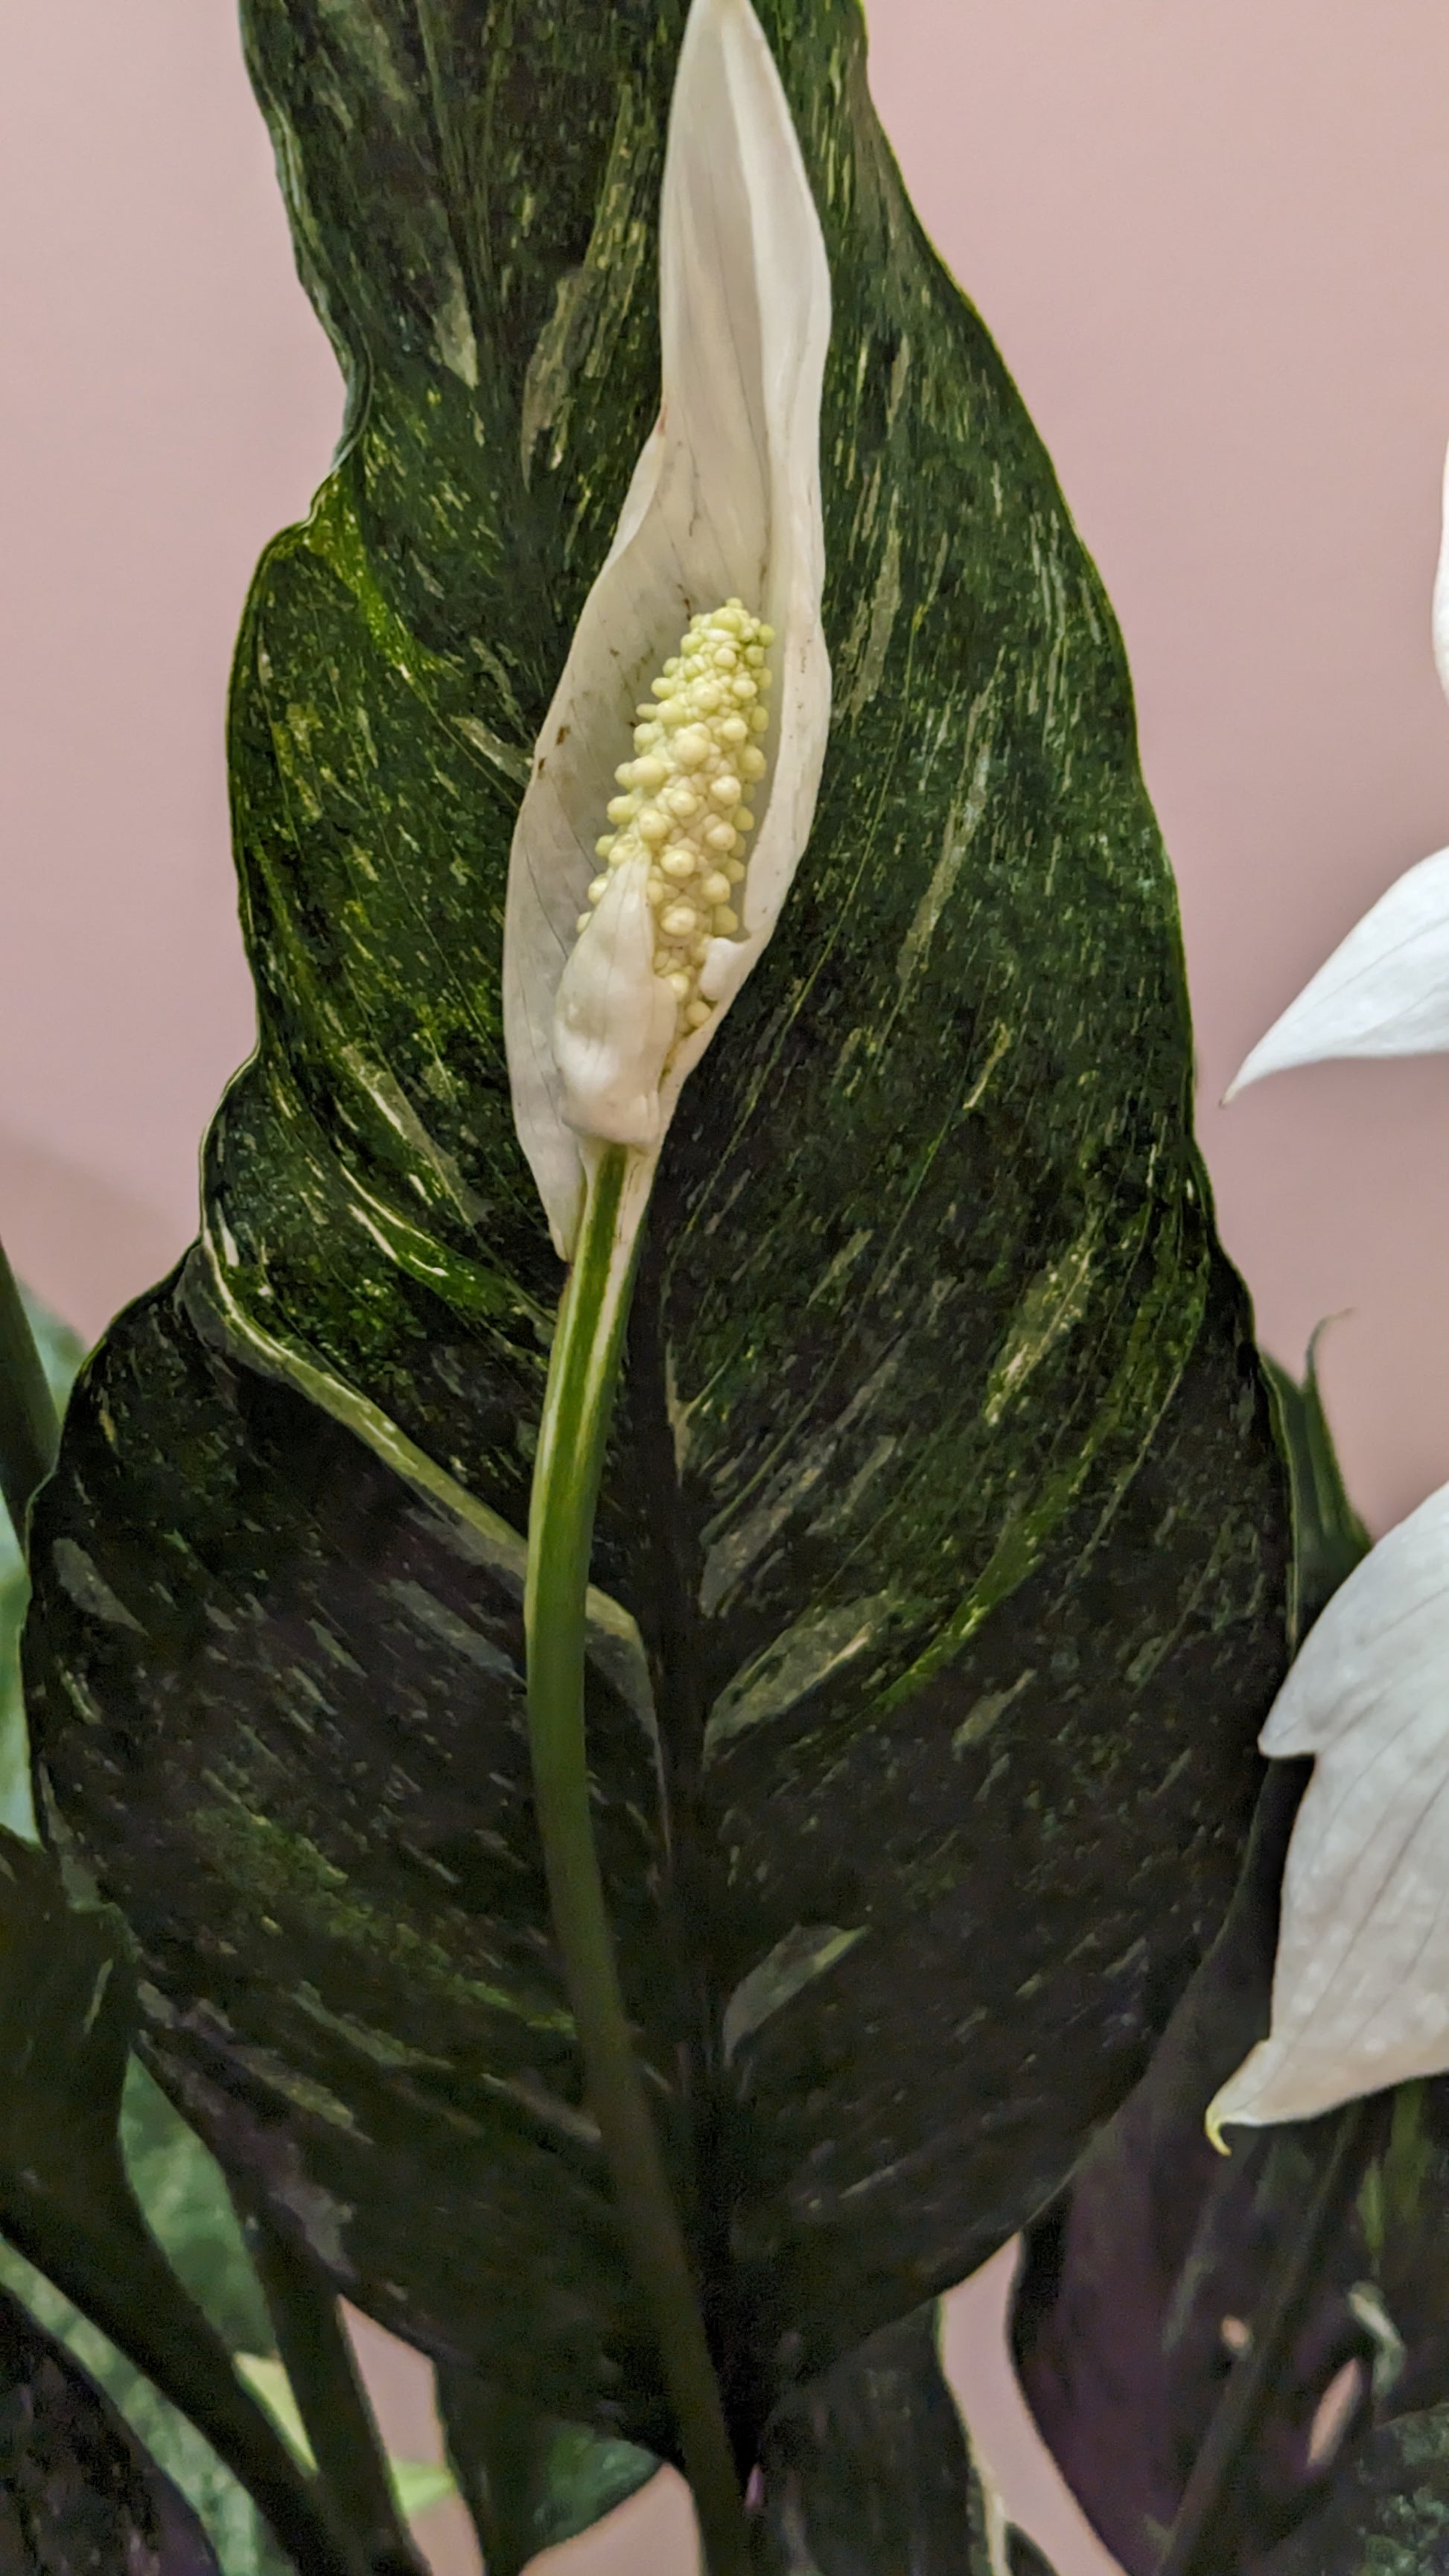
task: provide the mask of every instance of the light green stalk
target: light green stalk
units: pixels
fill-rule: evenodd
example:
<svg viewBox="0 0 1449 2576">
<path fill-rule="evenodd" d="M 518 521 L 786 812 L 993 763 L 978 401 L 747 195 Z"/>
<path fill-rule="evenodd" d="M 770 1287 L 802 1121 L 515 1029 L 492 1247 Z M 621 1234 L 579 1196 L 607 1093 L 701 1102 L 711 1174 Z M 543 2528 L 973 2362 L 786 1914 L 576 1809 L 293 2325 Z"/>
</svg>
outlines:
<svg viewBox="0 0 1449 2576">
<path fill-rule="evenodd" d="M 642 1207 L 653 1177 L 654 1154 L 614 1145 L 599 1151 L 590 1169 L 585 1209 L 552 1352 L 533 1480 L 525 1606 L 529 1718 L 536 1806 L 546 1863 L 554 1927 L 563 1956 L 594 2116 L 600 2128 L 628 2258 L 652 2316 L 710 2576 L 747 2576 L 751 2548 L 739 2482 L 684 2238 L 647 2103 L 620 1984 L 593 1830 L 584 1715 L 585 1606 L 596 1501 L 632 1286 Z"/>
</svg>

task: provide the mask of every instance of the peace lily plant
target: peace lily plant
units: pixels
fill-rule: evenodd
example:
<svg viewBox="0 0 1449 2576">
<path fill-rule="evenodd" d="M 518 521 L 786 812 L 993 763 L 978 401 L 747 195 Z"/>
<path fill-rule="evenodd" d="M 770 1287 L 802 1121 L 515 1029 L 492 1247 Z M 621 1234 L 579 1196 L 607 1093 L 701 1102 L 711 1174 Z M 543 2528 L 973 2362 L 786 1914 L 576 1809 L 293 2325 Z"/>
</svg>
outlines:
<svg viewBox="0 0 1449 2576">
<path fill-rule="evenodd" d="M 1328 1603 L 1293 1666 L 1260 1738 L 1269 1758 L 1314 1757 L 1286 1859 L 1270 2030 L 1211 2103 L 1209 2129 L 1307 2119 L 1367 2093 L 1449 2069 L 1449 1486 L 1442 1487 L 1376 1545 Z M 1371 908 L 1249 1054 L 1227 1097 L 1272 1073 L 1329 1059 L 1407 1056 L 1449 1050 L 1449 848 L 1410 867 Z M 1443 534 L 1433 596 L 1432 633 L 1437 673 L 1449 695 L 1449 466 L 1446 462 Z"/>
<path fill-rule="evenodd" d="M 775 928 L 808 839 L 825 750 L 832 679 L 821 624 L 824 545 L 819 463 L 821 387 L 830 330 L 830 280 L 819 223 L 779 73 L 749 0 L 694 0 L 679 55 L 660 207 L 661 404 L 539 737 L 511 848 L 505 932 L 503 1005 L 515 1119 L 559 1252 L 572 1264 L 553 1344 L 533 1479 L 525 1617 L 534 1784 L 553 1913 L 598 2121 L 632 2261 L 651 2306 L 712 2576 L 747 2567 L 748 2533 L 713 2365 L 628 2026 L 594 1842 L 584 1715 L 585 1608 L 594 1512 L 641 1226 L 674 1106 Z"/>
<path fill-rule="evenodd" d="M 1260 1785 L 1255 1740 L 1317 1762 L 1290 1851 L 1272 2036 L 1217 2098 L 1217 2121 L 1270 2123 L 1449 2061 L 1439 1909 L 1449 1507 L 1428 1504 L 1332 1599 L 1284 1687 L 1290 1640 L 1361 1548 L 1310 1387 L 1269 1392 L 1187 1119 L 1192 1042 L 1173 876 L 1142 782 L 1122 643 L 1055 476 L 985 326 L 919 227 L 871 103 L 860 0 L 564 0 L 508 11 L 437 0 L 241 0 L 248 67 L 273 136 L 302 278 L 348 377 L 346 434 L 309 515 L 267 546 L 242 617 L 227 729 L 236 861 L 260 1033 L 207 1138 L 199 1242 L 111 1325 L 72 1386 L 0 1259 L 0 1483 L 16 1541 L 0 1593 L 0 2219 L 0 2558 L 19 2502 L 41 2536 L 24 2573 L 90 2558 L 170 2576 L 272 2576 L 268 2525 L 298 2576 L 421 2576 L 345 2339 L 344 2299 L 430 2359 L 451 2462 L 491 2576 L 512 2576 L 675 2464 L 689 2476 L 710 2576 L 884 2576 L 1021 2562 L 942 2375 L 937 2300 L 1023 2231 L 1011 2351 L 1038 2424 L 1127 2576 L 1254 2576 L 1321 2504 L 1330 2445 L 1307 2436 L 1371 2313 L 1428 2405 L 1449 2395 L 1433 2283 L 1449 2165 L 1417 2086 L 1393 2097 L 1408 2198 L 1357 2110 L 1335 2161 L 1289 2130 L 1210 2155 L 1203 2109 L 1262 2027 L 1295 1774 Z M 1248 1065 L 1449 1042 L 1449 852 L 1391 894 Z M 1294 1552 L 1298 1424 L 1331 1505 Z M 199 2212 L 185 2292 L 167 2232 L 180 2199 Z M 173 2415 L 122 2426 L 138 2374 Z M 1362 2576 L 1361 2556 L 1325 2550 L 1312 2576 Z"/>
</svg>

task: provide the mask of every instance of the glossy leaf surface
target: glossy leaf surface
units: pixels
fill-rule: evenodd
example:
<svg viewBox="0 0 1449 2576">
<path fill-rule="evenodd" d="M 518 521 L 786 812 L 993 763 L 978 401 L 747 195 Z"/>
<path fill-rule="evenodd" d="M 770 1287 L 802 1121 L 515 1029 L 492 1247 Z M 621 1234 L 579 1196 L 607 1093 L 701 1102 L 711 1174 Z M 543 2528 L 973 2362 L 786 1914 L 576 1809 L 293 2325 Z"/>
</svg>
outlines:
<svg viewBox="0 0 1449 2576">
<path fill-rule="evenodd" d="M 0 1836 L 0 2230 L 10 2246 L 150 2380 L 158 2394 L 190 2417 L 261 2508 L 302 2576 L 350 2576 L 344 2546 L 269 2420 L 235 2375 L 225 2341 L 179 2279 L 146 2221 L 123 2157 L 119 2133 L 123 2093 L 137 2008 L 134 1961 L 124 1926 L 110 1908 L 70 1897 L 55 1856 L 6 1833 Z"/>
<path fill-rule="evenodd" d="M 1016 2292 L 1013 2335 L 1018 2375 L 1045 2440 L 1095 2528 L 1130 2576 L 1153 2576 L 1238 2353 L 1246 2348 L 1279 2245 L 1300 2218 L 1312 2181 L 1316 2143 L 1299 2130 L 1251 2141 L 1226 2159 L 1210 2146 L 1202 2120 L 1221 2068 L 1266 2024 L 1280 1869 L 1303 1766 L 1274 1773 L 1244 1885 L 1219 1945 L 1183 1999 L 1144 2082 L 1091 2150 L 1066 2196 L 1033 2226 Z M 1224 2576 L 1251 2569 L 1321 2502 L 1332 2461 L 1310 2458 L 1309 2433 L 1320 2398 L 1344 2364 L 1372 2353 L 1372 2341 L 1349 2303 L 1349 2289 L 1369 2269 L 1363 2241 L 1351 2228 L 1334 2243 L 1250 2451 L 1223 2504 L 1218 2536 Z"/>
<path fill-rule="evenodd" d="M 178 2492 L 157 2468 L 103 2392 L 7 2291 L 0 2289 L 0 2564 L 9 2576 L 161 2576 L 223 2576 L 204 2531 Z"/>
<path fill-rule="evenodd" d="M 202 2432 L 156 2390 L 152 2382 L 41 2273 L 9 2248 L 0 2246 L 0 2280 L 30 2315 L 101 2388 L 152 2461 L 186 2501 L 204 2529 L 225 2576 L 292 2576 L 292 2571 L 245 2490 L 217 2458 Z"/>
<path fill-rule="evenodd" d="M 1264 1363 L 1276 1400 L 1280 1430 L 1289 1467 L 1294 1539 L 1291 1628 L 1295 1648 L 1300 1645 L 1328 1600 L 1371 1547 L 1370 1534 L 1347 1494 L 1326 1416 L 1317 1369 L 1317 1351 L 1323 1328 L 1320 1324 L 1310 1343 L 1302 1383 L 1271 1359 Z"/>
<path fill-rule="evenodd" d="M 1122 647 L 1044 457 L 984 330 L 923 242 L 870 109 L 854 0 L 774 0 L 761 12 L 790 97 L 831 260 L 834 315 L 822 442 L 834 726 L 814 832 L 776 935 L 680 1105 L 661 1168 L 599 1520 L 589 1728 L 600 1836 L 619 1942 L 743 2450 L 789 2387 L 966 2272 L 1040 2203 L 1129 2083 L 1226 1907 L 1258 1775 L 1252 1741 L 1282 1664 L 1286 1539 L 1281 1481 L 1238 1284 L 1219 1256 L 1187 1121 L 1190 1051 L 1171 878 L 1140 780 Z M 87 1375 L 37 1530 L 28 1687 L 49 1794 L 140 1943 L 149 2060 L 231 2167 L 360 2304 L 450 2365 L 514 2386 L 533 2410 L 670 2450 L 649 2337 L 622 2269 L 547 1922 L 523 1730 L 520 1595 L 530 1462 L 559 1273 L 513 1133 L 499 1024 L 502 887 L 519 787 L 657 397 L 653 252 L 662 134 L 683 12 L 451 0 L 253 0 L 247 32 L 308 283 L 349 368 L 349 442 L 309 521 L 268 550 L 244 618 L 230 732 L 237 843 L 262 1038 L 212 1131 L 204 1247 L 116 1326 Z"/>
<path fill-rule="evenodd" d="M 657 2459 L 637 2447 L 594 2437 L 584 2428 L 536 2418 L 507 2388 L 491 2388 L 463 2373 L 440 2371 L 437 2390 L 449 2456 L 474 2524 L 489 2576 L 513 2576 L 544 2549 L 574 2538 L 643 2487 L 660 2467 Z"/>
<path fill-rule="evenodd" d="M 271 2351 L 271 2326 L 222 2177 L 213 2160 L 134 2060 L 127 2073 L 121 2108 L 121 2146 L 127 2172 L 147 2222 L 180 2278 L 232 2352 Z M 0 2243 L 0 2280 L 97 2383 L 158 2466 L 190 2504 L 209 2535 L 225 2576 L 278 2576 L 284 2564 L 251 2500 L 200 2433 L 66 2296 L 11 2248 Z"/>
<path fill-rule="evenodd" d="M 1308 2524 L 1267 2561 L 1263 2576 L 1438 2576 L 1449 2563 L 1449 2413 L 1449 2409 L 1397 2419 L 1378 2430 L 1355 2457 L 1322 2514 Z"/>
<path fill-rule="evenodd" d="M 27 1836 L 33 1832 L 28 1750 L 19 1669 L 19 1638 L 29 1592 L 20 1541 L 4 1508 L 0 1506 L 0 1826 Z M 79 1339 L 34 1297 L 22 1289 L 23 1307 L 42 1357 L 51 1394 L 58 1408 L 62 1408 L 83 1353 Z"/>
<path fill-rule="evenodd" d="M 927 2308 L 879 2333 L 778 2413 L 765 2438 L 759 2558 L 763 2576 L 908 2576 L 991 2576 L 985 2502 L 955 2403 L 940 2367 L 935 2309 Z"/>
<path fill-rule="evenodd" d="M 1219 1945 L 1190 1987 L 1142 2084 L 1090 2152 L 1067 2194 L 1031 2229 L 1015 2302 L 1014 2341 L 1022 2387 L 1070 2485 L 1130 2576 L 1157 2576 L 1164 2542 L 1239 2362 L 1254 2346 L 1274 2269 L 1297 2236 L 1338 2119 L 1233 2135 L 1231 2158 L 1212 2152 L 1202 2119 L 1223 2067 L 1235 2063 L 1267 2027 L 1284 1852 L 1309 1765 L 1273 1764 L 1244 1880 Z M 1226 2576 L 1424 2576 L 1441 2565 L 1443 2409 L 1449 2390 L 1449 2091 L 1418 2083 L 1346 2116 L 1361 2123 L 1364 2143 L 1299 2317 L 1213 2521 L 1213 2563 Z M 1293 1473 L 1296 1631 L 1301 1637 L 1369 1545 L 1340 1476 L 1310 1354 L 1304 1384 L 1272 1371 Z"/>
<path fill-rule="evenodd" d="M 1319 2514 L 1267 2561 L 1263 2576 L 1435 2576 L 1449 2561 L 1449 2087 L 1440 2082 L 1402 2087 L 1384 2107 L 1379 2144 L 1359 2192 L 1355 2218 L 1366 2282 L 1353 2301 L 1374 2332 L 1374 2417 L 1350 2452 Z"/>
</svg>

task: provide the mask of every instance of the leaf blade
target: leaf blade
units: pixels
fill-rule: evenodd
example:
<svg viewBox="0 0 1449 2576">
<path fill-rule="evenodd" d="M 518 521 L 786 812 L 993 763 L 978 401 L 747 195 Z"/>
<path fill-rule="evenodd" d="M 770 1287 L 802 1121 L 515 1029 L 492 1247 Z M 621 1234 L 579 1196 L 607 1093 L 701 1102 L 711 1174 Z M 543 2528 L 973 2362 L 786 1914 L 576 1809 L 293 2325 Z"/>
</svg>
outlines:
<svg viewBox="0 0 1449 2576">
<path fill-rule="evenodd" d="M 809 867 L 669 1133 L 595 1571 L 641 1639 L 662 1720 L 652 1739 L 596 1669 L 589 1721 L 626 1982 L 659 2093 L 746 2447 L 786 2386 L 970 2268 L 1037 2203 L 1126 2084 L 1225 1906 L 1257 1774 L 1251 1740 L 1282 1660 L 1283 1504 L 1240 1291 L 1217 1252 L 1185 1117 L 1189 1045 L 1171 881 L 1139 779 L 1122 649 L 1045 461 L 982 329 L 922 243 L 869 110 L 856 12 L 765 12 L 828 240 L 838 320 L 827 380 L 827 624 L 842 685 Z M 62 1810 L 133 1919 L 156 1996 L 147 2047 L 218 2149 L 264 2189 L 312 2194 L 287 2219 L 360 2301 L 459 2368 L 519 2367 L 533 2407 L 668 2449 L 646 2340 L 620 2274 L 547 1937 L 516 1724 L 517 1604 L 475 1546 L 478 1512 L 521 1529 L 556 1272 L 512 1134 L 499 1022 L 500 898 L 519 775 L 619 509 L 658 386 L 649 253 L 679 10 L 507 20 L 348 3 L 252 14 L 249 36 L 288 178 L 302 258 L 355 376 L 349 445 L 311 520 L 268 551 L 244 622 L 231 724 L 239 859 L 264 1039 L 213 1130 L 206 1171 L 211 1251 L 113 1333 L 51 1507 L 29 1669 L 48 1775 Z M 97 1543 L 141 1640 L 65 1595 L 54 1546 Z M 124 1795 L 73 1717 L 86 1690 L 135 1750 Z M 721 2070 L 724 2009 L 752 1978 L 772 1996 Z M 172 1594 L 117 1534 L 167 1532 Z M 526 2353 L 501 2352 L 529 2268 Z M 425 2178 L 427 2229 L 387 2221 Z M 1067 1922 L 1091 1925 L 1086 1963 L 1065 1968 Z M 449 1487 L 420 1504 L 413 1452 Z M 771 1962 L 821 1962 L 782 1993 Z M 416 2049 L 418 1995 L 444 2036 Z"/>
</svg>

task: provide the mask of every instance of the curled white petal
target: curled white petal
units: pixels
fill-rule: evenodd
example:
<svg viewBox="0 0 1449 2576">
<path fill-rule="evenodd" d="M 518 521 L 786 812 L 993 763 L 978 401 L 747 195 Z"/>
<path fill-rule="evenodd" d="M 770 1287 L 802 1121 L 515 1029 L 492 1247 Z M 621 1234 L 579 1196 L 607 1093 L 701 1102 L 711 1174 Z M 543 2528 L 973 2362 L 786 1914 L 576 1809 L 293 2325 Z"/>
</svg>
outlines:
<svg viewBox="0 0 1449 2576">
<path fill-rule="evenodd" d="M 603 1027 L 611 1013 L 657 1031 L 658 1007 L 641 941 L 616 942 L 607 971 L 584 963 L 584 951 L 604 934 L 603 905 L 582 936 L 577 931 L 616 765 L 628 749 L 634 704 L 695 612 L 736 595 L 775 629 L 773 729 L 737 937 L 712 939 L 701 987 L 720 1006 L 656 1074 L 656 1143 L 688 1076 L 772 932 L 811 828 L 829 720 L 830 672 L 820 619 L 824 558 L 819 462 L 820 397 L 830 325 L 830 283 L 821 230 L 778 70 L 749 0 L 694 0 L 679 56 L 661 204 L 662 411 L 638 463 L 611 551 L 588 597 L 540 740 L 514 835 L 505 926 L 505 1029 L 516 1122 L 560 1252 L 570 1250 L 581 1204 L 585 1139 L 616 1133 L 620 1063 L 642 1070 L 648 1053 Z M 590 1035 L 583 1050 L 570 1049 L 566 1025 L 577 1000 Z"/>
<path fill-rule="evenodd" d="M 1422 861 L 1402 875 L 1359 922 L 1248 1056 L 1228 1092 L 1228 1099 L 1266 1075 L 1330 1058 L 1403 1056 L 1449 1050 L 1449 853 L 1446 849 Z"/>
<path fill-rule="evenodd" d="M 1228 1100 L 1263 1076 L 1329 1059 L 1404 1056 L 1449 1050 L 1449 851 L 1441 851 L 1405 872 L 1372 907 L 1248 1055 L 1225 1096 Z M 1441 685 L 1449 697 L 1449 457 L 1445 456 L 1441 535 L 1433 592 L 1431 623 L 1434 658 Z"/>
<path fill-rule="evenodd" d="M 1269 1756 L 1314 1755 L 1314 1769 L 1293 1829 L 1285 1872 L 1269 2034 L 1216 2096 L 1208 2116 L 1210 2130 L 1311 2117 L 1371 2091 L 1449 2069 L 1449 1492 L 1446 1486 L 1375 1546 L 1329 1603 L 1288 1675 L 1260 1741 Z"/>
</svg>

